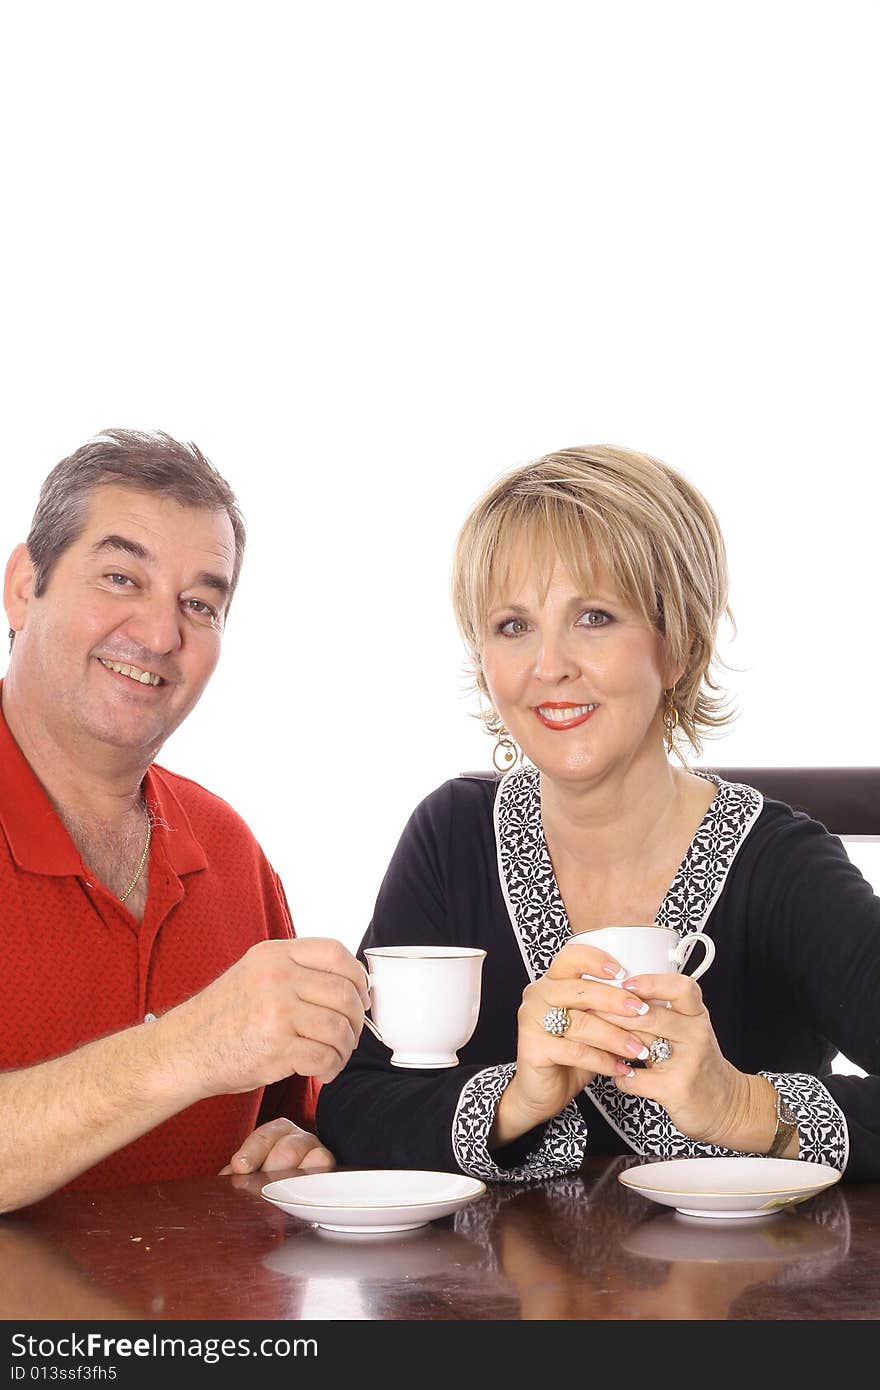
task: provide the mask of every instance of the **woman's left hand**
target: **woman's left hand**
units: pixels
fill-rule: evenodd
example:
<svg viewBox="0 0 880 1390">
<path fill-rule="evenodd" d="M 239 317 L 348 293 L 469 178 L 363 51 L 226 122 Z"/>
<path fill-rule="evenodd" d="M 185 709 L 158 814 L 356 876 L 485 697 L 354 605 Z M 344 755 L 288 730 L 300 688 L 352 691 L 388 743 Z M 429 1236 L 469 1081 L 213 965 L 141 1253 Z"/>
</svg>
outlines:
<svg viewBox="0 0 880 1390">
<path fill-rule="evenodd" d="M 623 988 L 649 1002 L 649 1012 L 634 1026 L 631 1018 L 626 1026 L 635 1031 L 649 1048 L 659 1037 L 667 1041 L 671 1050 L 668 1060 L 650 1062 L 630 1076 L 614 1077 L 617 1087 L 624 1093 L 652 1099 L 663 1106 L 678 1129 L 691 1139 L 737 1149 L 736 1134 L 749 1122 L 749 1079 L 724 1058 L 720 1050 L 699 985 L 689 977 L 679 974 L 639 975 L 623 982 Z M 622 1019 L 610 1018 L 619 1025 Z"/>
</svg>

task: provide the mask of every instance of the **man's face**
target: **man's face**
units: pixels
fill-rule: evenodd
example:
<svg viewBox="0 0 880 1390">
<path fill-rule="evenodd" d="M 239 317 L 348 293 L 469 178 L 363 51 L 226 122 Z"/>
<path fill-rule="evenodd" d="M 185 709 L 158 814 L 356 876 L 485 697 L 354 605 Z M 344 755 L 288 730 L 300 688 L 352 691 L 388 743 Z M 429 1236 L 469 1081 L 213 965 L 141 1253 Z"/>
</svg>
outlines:
<svg viewBox="0 0 880 1390">
<path fill-rule="evenodd" d="M 91 740 L 140 753 L 149 760 L 196 704 L 218 660 L 235 556 L 234 532 L 226 511 L 184 506 L 155 494 L 107 484 L 93 492 L 82 535 L 57 559 L 44 594 L 35 598 L 25 579 L 15 588 L 21 597 L 6 600 L 11 622 L 17 629 L 12 661 L 23 714 L 31 724 L 37 719 L 60 741 L 88 744 Z"/>
</svg>

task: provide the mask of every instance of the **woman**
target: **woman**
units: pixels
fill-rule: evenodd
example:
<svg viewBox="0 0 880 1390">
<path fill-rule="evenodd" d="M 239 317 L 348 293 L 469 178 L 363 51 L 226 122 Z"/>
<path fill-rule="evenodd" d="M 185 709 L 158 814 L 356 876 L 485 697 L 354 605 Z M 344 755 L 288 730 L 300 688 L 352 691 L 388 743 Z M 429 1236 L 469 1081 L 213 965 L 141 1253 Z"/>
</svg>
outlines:
<svg viewBox="0 0 880 1390">
<path fill-rule="evenodd" d="M 726 721 L 711 673 L 717 630 L 727 602 L 726 558 L 716 518 L 700 494 L 669 467 L 640 453 L 599 447 L 560 451 L 503 478 L 478 503 L 460 533 L 452 577 L 456 612 L 501 757 L 517 743 L 528 761 L 497 779 L 461 776 L 432 793 L 414 812 L 387 871 L 364 945 L 445 943 L 486 948 L 481 1018 L 455 1069 L 437 1073 L 397 1071 L 380 1043 L 365 1033 L 346 1070 L 320 1094 L 319 1135 L 343 1164 L 460 1170 L 488 1180 L 528 1180 L 574 1171 L 587 1150 L 669 1157 L 750 1153 L 825 1161 L 854 1178 L 880 1178 L 880 1079 L 830 1073 L 838 1049 L 867 1072 L 879 1070 L 880 903 L 836 839 L 815 821 L 755 791 L 669 761 L 678 738 L 699 749 L 700 734 Z M 713 937 L 717 958 L 700 985 L 683 973 L 620 980 L 620 965 L 578 935 L 601 926 L 652 922 Z"/>
</svg>

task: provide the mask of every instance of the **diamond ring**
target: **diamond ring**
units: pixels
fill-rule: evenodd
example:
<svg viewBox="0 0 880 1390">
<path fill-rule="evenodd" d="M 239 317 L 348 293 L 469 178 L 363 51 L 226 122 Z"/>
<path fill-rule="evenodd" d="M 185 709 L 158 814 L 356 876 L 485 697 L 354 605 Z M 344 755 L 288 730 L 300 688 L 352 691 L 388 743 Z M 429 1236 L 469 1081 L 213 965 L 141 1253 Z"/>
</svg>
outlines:
<svg viewBox="0 0 880 1390">
<path fill-rule="evenodd" d="M 548 1009 L 543 1018 L 542 1025 L 546 1032 L 555 1036 L 564 1036 L 571 1024 L 571 1016 L 565 1007 L 553 1007 Z"/>
<path fill-rule="evenodd" d="M 672 1050 L 671 1045 L 667 1039 L 663 1037 L 658 1037 L 650 1044 L 648 1063 L 650 1065 L 669 1060 L 672 1054 Z"/>
</svg>

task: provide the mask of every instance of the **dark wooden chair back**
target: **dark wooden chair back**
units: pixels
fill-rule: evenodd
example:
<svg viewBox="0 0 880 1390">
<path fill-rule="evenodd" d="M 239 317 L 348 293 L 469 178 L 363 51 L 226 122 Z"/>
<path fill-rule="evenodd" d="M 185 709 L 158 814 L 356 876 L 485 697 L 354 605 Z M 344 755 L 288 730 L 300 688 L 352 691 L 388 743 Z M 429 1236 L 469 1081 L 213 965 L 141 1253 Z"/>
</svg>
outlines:
<svg viewBox="0 0 880 1390">
<path fill-rule="evenodd" d="M 713 770 L 726 781 L 745 783 L 758 789 L 766 798 L 784 801 L 796 809 L 804 811 L 833 833 L 843 837 L 880 838 L 880 767 L 713 767 L 709 770 Z"/>
<path fill-rule="evenodd" d="M 727 781 L 743 783 L 757 788 L 766 798 L 783 801 L 820 822 L 831 832 L 842 837 L 880 839 L 880 767 L 719 767 L 713 765 L 710 769 Z M 478 770 L 460 774 L 466 776 L 491 779 L 498 775 L 489 770 Z"/>
</svg>

